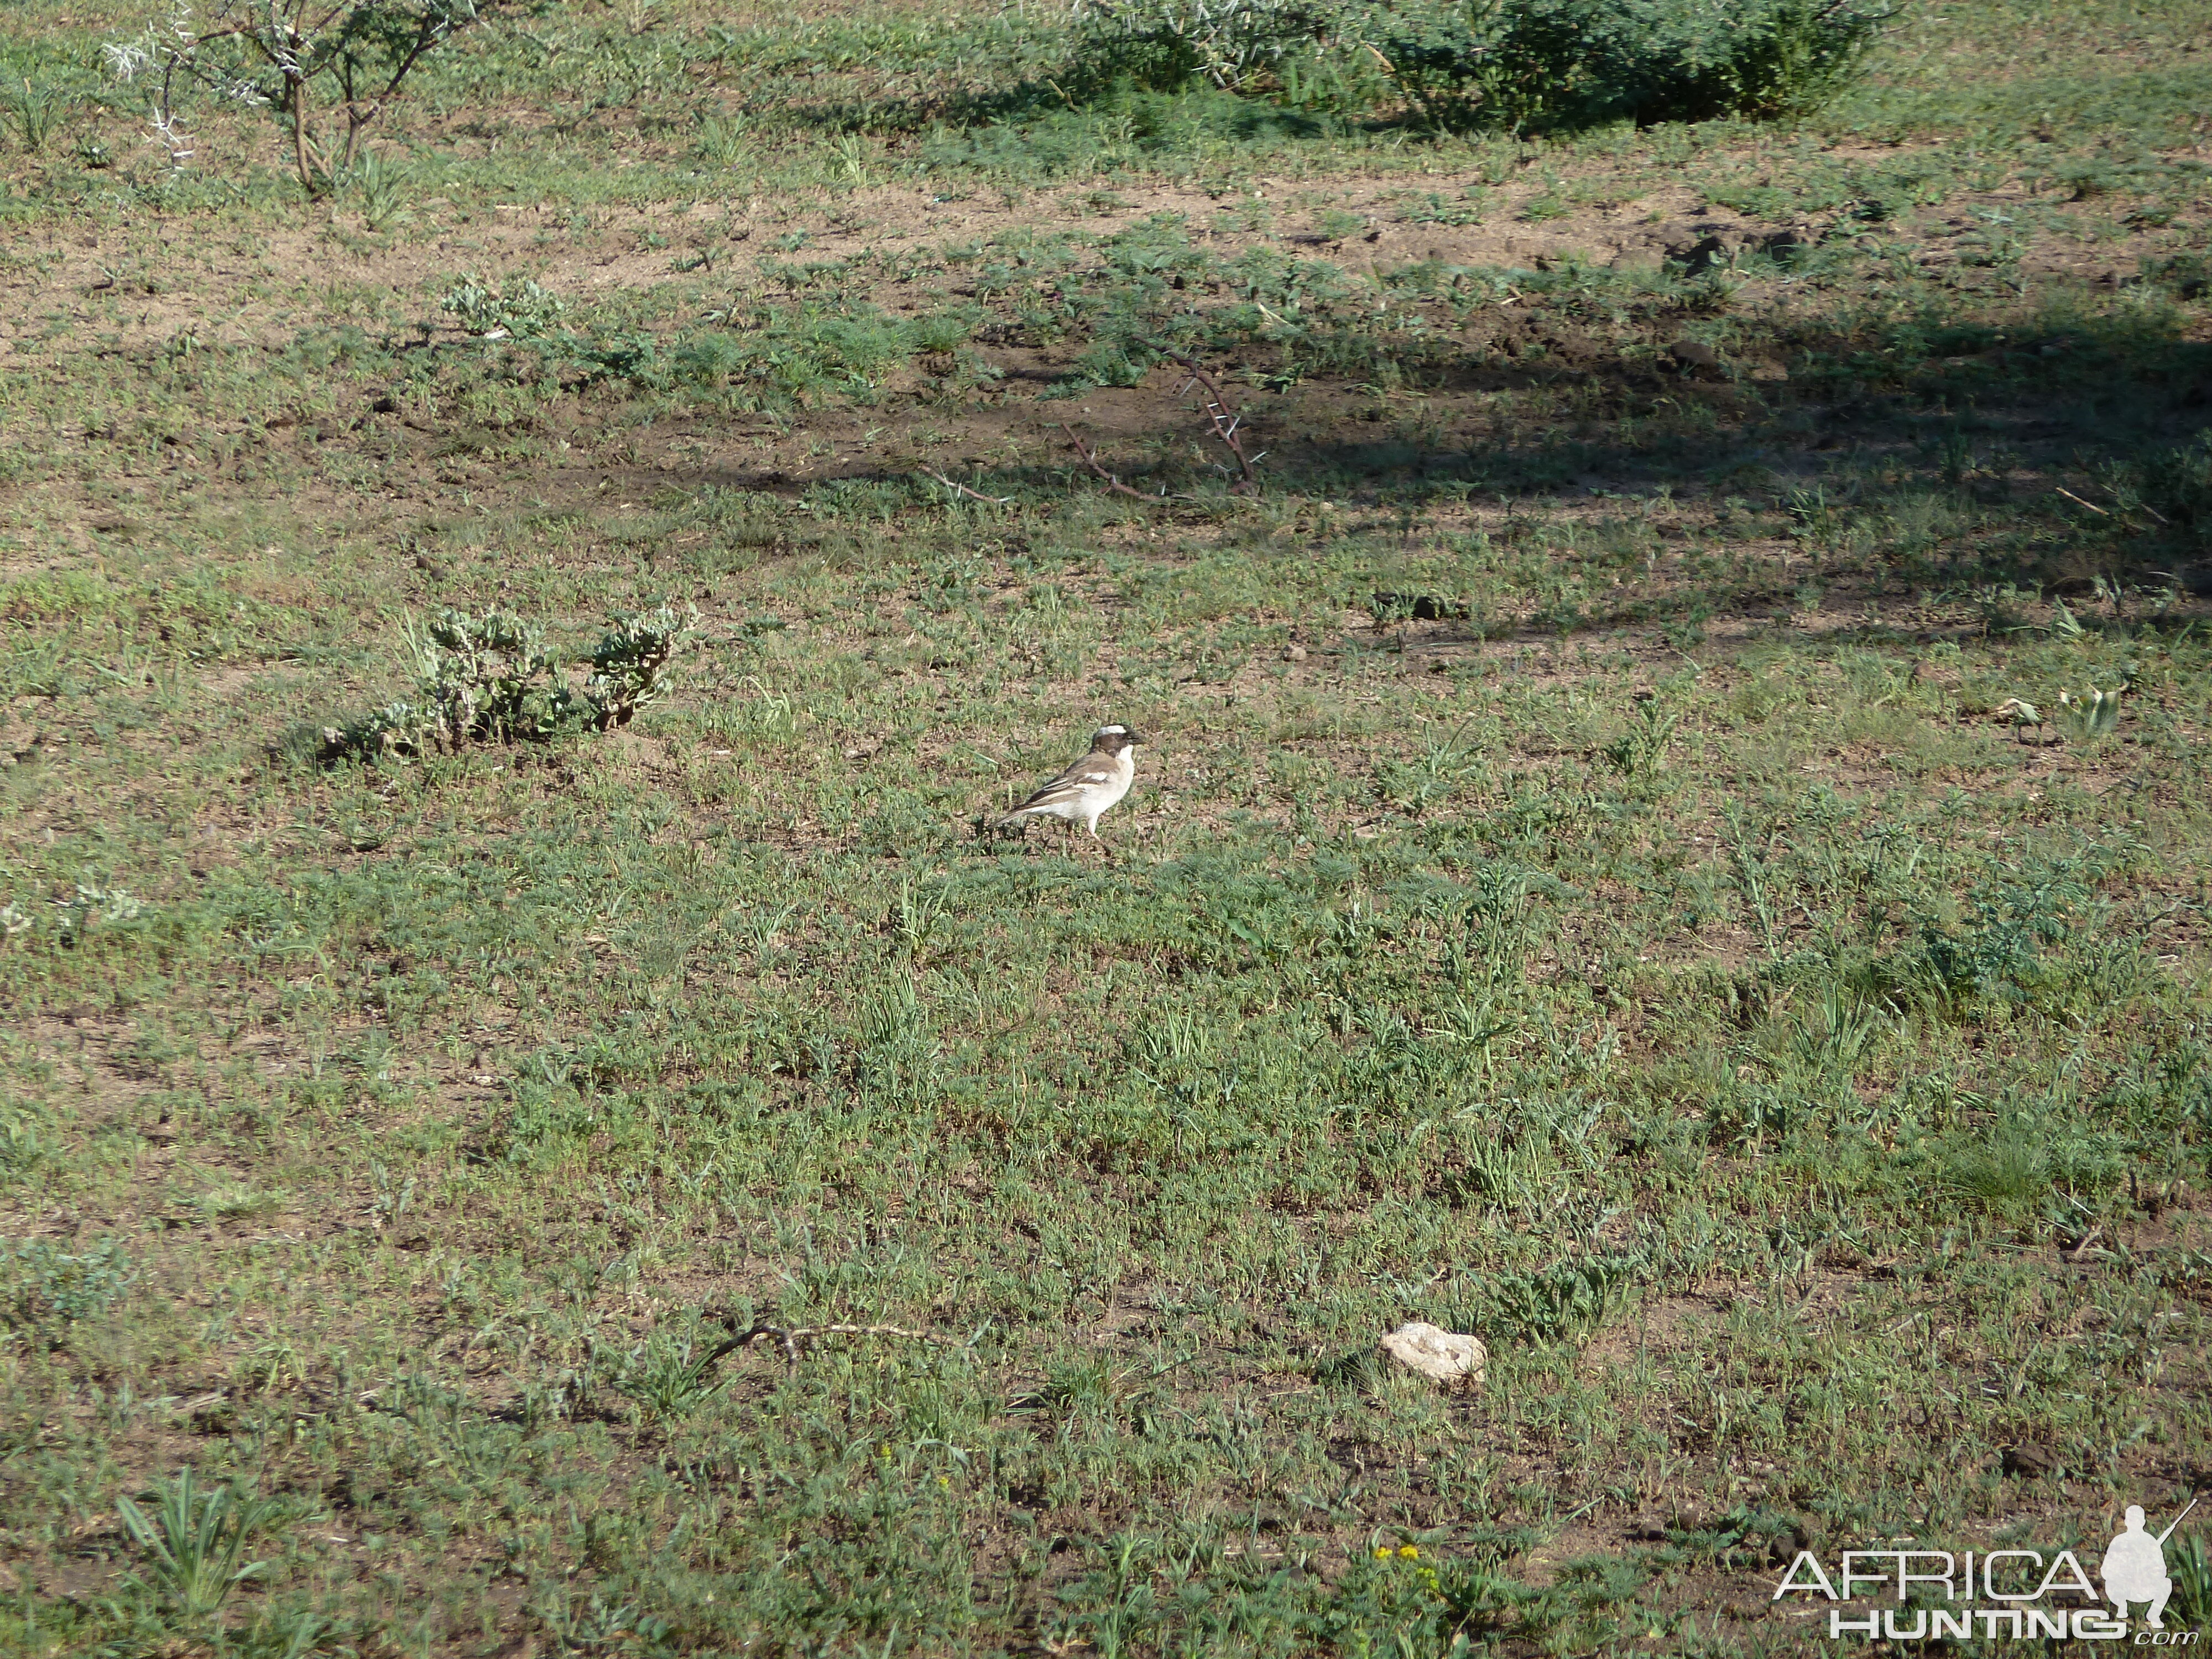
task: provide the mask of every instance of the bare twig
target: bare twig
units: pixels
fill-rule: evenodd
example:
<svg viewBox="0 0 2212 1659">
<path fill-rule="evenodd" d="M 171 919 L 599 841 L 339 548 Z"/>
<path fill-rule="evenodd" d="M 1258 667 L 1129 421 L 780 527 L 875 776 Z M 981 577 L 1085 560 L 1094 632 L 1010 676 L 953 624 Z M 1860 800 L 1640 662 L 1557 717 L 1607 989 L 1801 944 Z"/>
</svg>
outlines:
<svg viewBox="0 0 2212 1659">
<path fill-rule="evenodd" d="M 1164 494 L 1158 497 L 1149 496 L 1125 483 L 1103 466 L 1094 451 L 1086 446 L 1071 425 L 1063 422 L 1062 426 L 1074 447 L 1088 466 L 1115 492 L 1146 502 L 1168 499 Z"/>
<path fill-rule="evenodd" d="M 990 497 L 931 469 L 921 468 L 924 474 L 960 495 L 986 504 L 997 505 L 1011 504 L 1014 497 Z"/>
<path fill-rule="evenodd" d="M 1202 406 L 1214 434 L 1236 459 L 1239 477 L 1229 486 L 1231 495 L 1255 494 L 1259 487 L 1254 463 L 1261 458 L 1248 454 L 1240 434 L 1243 416 L 1230 409 L 1219 383 L 1195 360 L 1178 351 L 1155 344 L 1152 349 L 1182 364 L 1190 377 L 1177 392 L 1178 397 L 1195 388 L 1202 392 Z M 1061 424 L 1085 465 L 1114 491 L 1141 501 L 1182 500 L 1188 497 L 1169 496 L 1164 489 L 1158 496 L 1145 495 L 1109 472 L 1070 424 Z"/>
<path fill-rule="evenodd" d="M 1248 494 L 1257 490 L 1257 482 L 1252 458 L 1247 455 L 1238 434 L 1242 416 L 1231 413 L 1220 386 L 1195 360 L 1180 352 L 1163 349 L 1164 354 L 1182 364 L 1191 377 L 1182 391 L 1201 388 L 1205 394 L 1204 408 L 1217 437 L 1228 447 L 1238 464 L 1241 477 L 1230 489 L 1232 494 Z"/>
<path fill-rule="evenodd" d="M 2063 487 L 2054 487 L 2057 493 L 2101 516 L 2113 516 L 2112 513 L 2085 500 Z M 2133 504 L 2160 526 L 2170 527 L 2170 521 L 2147 502 L 2138 501 Z M 2123 513 L 2130 509 L 2123 507 Z"/>
<path fill-rule="evenodd" d="M 976 1337 L 963 1341 L 934 1334 L 889 1325 L 833 1324 L 817 1327 L 785 1327 L 757 1322 L 717 1346 L 704 1362 L 707 1365 L 763 1338 L 773 1337 L 779 1342 L 790 1363 L 796 1365 L 800 1343 L 827 1336 L 893 1336 L 953 1347 L 971 1348 Z"/>
</svg>

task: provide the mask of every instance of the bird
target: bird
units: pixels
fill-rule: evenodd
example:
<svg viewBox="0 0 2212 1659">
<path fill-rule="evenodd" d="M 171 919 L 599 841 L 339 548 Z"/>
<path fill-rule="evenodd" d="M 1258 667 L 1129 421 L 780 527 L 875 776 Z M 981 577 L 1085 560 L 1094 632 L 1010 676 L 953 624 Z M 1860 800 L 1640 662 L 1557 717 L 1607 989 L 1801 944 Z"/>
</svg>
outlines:
<svg viewBox="0 0 2212 1659">
<path fill-rule="evenodd" d="M 2024 741 L 2024 732 L 2029 726 L 2038 729 L 2039 744 L 2044 719 L 2040 712 L 2034 705 L 2017 697 L 2008 699 L 1994 711 L 1994 718 L 2011 723 L 2014 726 L 2016 741 Z"/>
<path fill-rule="evenodd" d="M 1121 724 L 1107 724 L 1094 732 L 1091 750 L 995 823 L 999 830 L 1016 827 L 1030 817 L 1048 816 L 1083 823 L 1095 841 L 1098 817 L 1122 799 L 1133 785 L 1134 750 L 1146 739 Z"/>
</svg>

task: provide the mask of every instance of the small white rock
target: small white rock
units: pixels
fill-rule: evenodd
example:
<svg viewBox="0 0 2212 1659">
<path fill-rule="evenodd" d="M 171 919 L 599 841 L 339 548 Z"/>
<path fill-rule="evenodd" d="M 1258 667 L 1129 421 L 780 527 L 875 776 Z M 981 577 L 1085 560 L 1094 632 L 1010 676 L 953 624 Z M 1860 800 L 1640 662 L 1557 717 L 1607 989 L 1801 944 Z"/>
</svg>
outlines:
<svg viewBox="0 0 2212 1659">
<path fill-rule="evenodd" d="M 1304 647 L 1296 643 L 1292 643 L 1285 647 L 1282 653 L 1282 659 L 1290 662 L 1303 662 L 1307 659 L 1308 652 Z"/>
<path fill-rule="evenodd" d="M 1474 1336 L 1448 1332 L 1430 1323 L 1413 1322 L 1402 1326 L 1382 1338 L 1379 1346 L 1383 1354 L 1414 1370 L 1441 1382 L 1471 1385 L 1481 1382 L 1487 1358 L 1486 1346 Z"/>
</svg>

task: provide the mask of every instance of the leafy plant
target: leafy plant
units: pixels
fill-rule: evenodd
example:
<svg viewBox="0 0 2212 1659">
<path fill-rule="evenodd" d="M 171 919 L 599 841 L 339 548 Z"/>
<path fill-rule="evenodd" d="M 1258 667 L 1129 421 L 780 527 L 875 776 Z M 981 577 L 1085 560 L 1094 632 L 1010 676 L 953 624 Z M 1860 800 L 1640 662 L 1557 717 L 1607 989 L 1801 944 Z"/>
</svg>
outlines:
<svg viewBox="0 0 2212 1659">
<path fill-rule="evenodd" d="M 439 300 L 440 309 L 456 318 L 460 326 L 482 338 L 536 339 L 550 336 L 568 310 L 566 301 L 528 278 L 495 294 L 473 276 L 465 276 Z"/>
<path fill-rule="evenodd" d="M 1577 77 L 1577 33 L 1568 7 L 1554 4 L 1514 5 L 1504 0 L 1468 0 L 1468 3 L 1424 3 L 1414 2 L 1379 9 L 1372 22 L 1374 50 L 1388 63 L 1395 82 L 1413 113 L 1425 125 L 1442 129 L 1483 127 L 1517 130 L 1550 113 L 1571 94 Z"/>
<path fill-rule="evenodd" d="M 698 623 L 696 610 L 682 615 L 665 605 L 654 611 L 617 616 L 592 652 L 590 675 L 580 690 L 558 681 L 557 661 L 538 627 L 496 607 L 477 615 L 447 609 L 419 631 L 410 622 L 405 631 L 418 688 L 415 699 L 394 702 L 347 728 L 325 729 L 328 753 L 414 755 L 456 752 L 475 742 L 542 741 L 568 729 L 606 730 L 623 725 L 664 691 L 668 665 Z"/>
<path fill-rule="evenodd" d="M 105 888 L 98 884 L 78 884 L 72 898 L 67 902 L 58 931 L 64 943 L 76 944 L 96 927 L 112 927 L 137 921 L 147 909 L 143 901 L 121 887 Z"/>
<path fill-rule="evenodd" d="M 2142 494 L 2171 524 L 2193 527 L 2212 525 L 2212 428 L 2198 433 L 2192 441 L 2157 454 L 2143 469 Z"/>
<path fill-rule="evenodd" d="M 2212 259 L 2203 253 L 2191 251 L 2143 260 L 2142 281 L 2165 290 L 2179 300 L 2201 299 L 2212 287 Z"/>
<path fill-rule="evenodd" d="M 1700 119 L 1731 113 L 1770 117 L 1801 111 L 1823 100 L 1850 76 L 1890 15 L 1866 0 L 1724 0 L 1717 5 L 1688 0 L 1475 0 L 1470 4 L 1393 8 L 1403 24 L 1377 45 L 1424 114 L 1436 125 L 1520 127 L 1531 125 Z"/>
<path fill-rule="evenodd" d="M 11 87 L 0 96 L 0 111 L 4 111 L 8 125 L 24 150 L 35 154 L 42 150 L 52 137 L 66 108 L 65 100 L 51 88 L 37 85 L 27 77 L 21 82 L 20 91 Z"/>
<path fill-rule="evenodd" d="M 1120 82 L 1170 92 L 1199 80 L 1234 93 L 1278 87 L 1285 58 L 1304 49 L 1309 56 L 1330 33 L 1331 11 L 1313 0 L 1095 0 L 1082 15 L 1075 80 L 1088 91 Z"/>
<path fill-rule="evenodd" d="M 2116 732 L 2123 693 L 2118 689 L 2108 691 L 2092 690 L 2081 698 L 2063 690 L 2059 693 L 2062 723 L 2070 740 L 2083 746 L 2105 740 Z"/>
<path fill-rule="evenodd" d="M 1773 118 L 1821 103 L 1854 74 L 1891 14 L 1875 0 L 1107 0 L 1085 14 L 1069 83 L 1087 98 L 1122 84 L 1168 91 L 1196 84 L 1310 106 L 1340 106 L 1356 85 L 1370 116 L 1401 112 L 1431 128 L 1518 130 L 1534 125 L 1701 119 L 1731 113 Z"/>
<path fill-rule="evenodd" d="M 682 614 L 665 605 L 650 612 L 628 613 L 615 617 L 592 654 L 592 674 L 582 694 L 583 710 L 589 723 L 602 730 L 627 724 L 637 711 L 656 700 L 665 688 L 666 669 L 699 621 L 696 610 Z"/>
<path fill-rule="evenodd" d="M 47 1126 L 47 1115 L 27 1101 L 0 1097 L 0 1168 L 24 1171 L 42 1159 L 47 1149 L 47 1144 L 40 1133 Z"/>
<path fill-rule="evenodd" d="M 1931 922 L 1923 924 L 1922 953 L 1906 988 L 1924 990 L 1941 1011 L 1957 1018 L 1984 1000 L 2020 1001 L 2042 975 L 2040 947 L 2064 939 L 2073 928 L 2075 909 L 2090 896 L 2080 860 L 2062 860 L 1975 895 L 1965 926 L 1948 929 Z"/>
<path fill-rule="evenodd" d="M 406 205 L 412 181 L 406 169 L 369 151 L 363 154 L 351 177 L 359 197 L 363 223 L 372 231 L 404 222 L 410 216 Z"/>
<path fill-rule="evenodd" d="M 405 633 L 418 685 L 416 700 L 394 702 L 346 730 L 326 729 L 325 739 L 334 750 L 405 754 L 453 751 L 479 738 L 498 741 L 549 735 L 556 722 L 554 708 L 538 681 L 555 665 L 538 629 L 506 611 L 491 609 L 477 617 L 447 609 L 419 633 L 410 622 Z"/>
<path fill-rule="evenodd" d="M 745 120 L 741 115 L 726 118 L 714 114 L 706 114 L 700 119 L 695 148 L 701 158 L 717 167 L 726 168 L 737 166 L 744 160 L 750 149 Z"/>
<path fill-rule="evenodd" d="M 239 1583 L 266 1575 L 265 1561 L 240 1562 L 249 1539 L 277 1508 L 272 1501 L 250 1498 L 240 1485 L 199 1487 L 189 1466 L 143 1497 L 153 1505 L 151 1513 L 132 1497 L 118 1497 L 116 1508 L 128 1534 L 146 1554 L 154 1583 L 186 1618 L 197 1621 L 212 1617 Z"/>
<path fill-rule="evenodd" d="M 658 1334 L 630 1352 L 623 1368 L 612 1382 L 617 1391 L 635 1402 L 644 1418 L 661 1425 L 683 1419 L 722 1389 L 730 1378 L 714 1376 L 720 1361 L 738 1345 L 731 1339 L 702 1348 L 694 1333 L 676 1336 Z"/>
<path fill-rule="evenodd" d="M 1620 1305 L 1642 1258 L 1627 1255 L 1586 1255 L 1562 1259 L 1539 1271 L 1503 1273 L 1490 1285 L 1484 1329 L 1513 1333 L 1539 1343 L 1573 1340 L 1595 1328 Z"/>
<path fill-rule="evenodd" d="M 1664 767 L 1666 752 L 1680 724 L 1680 710 L 1663 708 L 1656 699 L 1639 702 L 1626 733 L 1607 746 L 1605 752 L 1608 762 L 1624 775 L 1635 776 L 1655 772 Z"/>
<path fill-rule="evenodd" d="M 492 608 L 476 617 L 448 610 L 418 634 L 410 623 L 405 635 L 424 694 L 427 735 L 434 746 L 451 750 L 479 738 L 500 741 L 546 735 L 555 725 L 556 713 L 537 681 L 555 665 L 540 629 L 510 612 Z"/>
<path fill-rule="evenodd" d="M 27 1240 L 14 1251 L 4 1308 L 9 1325 L 48 1331 L 103 1315 L 126 1292 L 137 1276 L 120 1243 L 110 1237 L 82 1252 L 63 1251 L 48 1240 Z"/>
</svg>

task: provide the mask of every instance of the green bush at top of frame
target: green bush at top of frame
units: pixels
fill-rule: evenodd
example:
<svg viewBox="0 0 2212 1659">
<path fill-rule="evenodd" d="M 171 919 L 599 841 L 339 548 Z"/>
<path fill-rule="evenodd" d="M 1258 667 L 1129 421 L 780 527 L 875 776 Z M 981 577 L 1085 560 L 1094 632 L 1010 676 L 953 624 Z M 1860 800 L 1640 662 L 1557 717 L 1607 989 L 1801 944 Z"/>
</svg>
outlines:
<svg viewBox="0 0 2212 1659">
<path fill-rule="evenodd" d="M 1066 85 L 1074 94 L 1093 99 L 1120 84 L 1168 92 L 1200 85 L 1360 119 L 1397 116 L 1437 128 L 1516 130 L 1632 119 L 1639 123 L 1796 113 L 1826 102 L 1852 77 L 1891 13 L 1871 0 L 1371 0 L 1345 5 L 1324 0 L 1106 0 L 1083 20 Z"/>
</svg>

